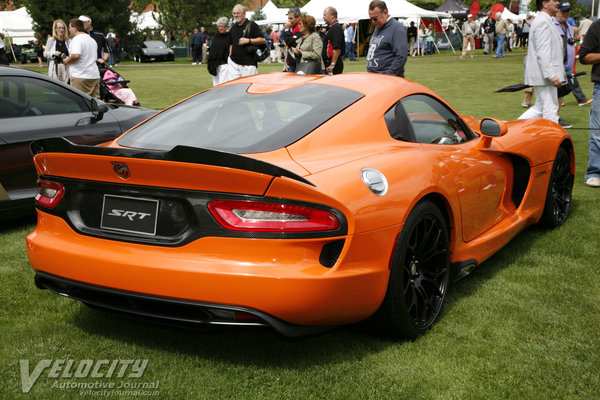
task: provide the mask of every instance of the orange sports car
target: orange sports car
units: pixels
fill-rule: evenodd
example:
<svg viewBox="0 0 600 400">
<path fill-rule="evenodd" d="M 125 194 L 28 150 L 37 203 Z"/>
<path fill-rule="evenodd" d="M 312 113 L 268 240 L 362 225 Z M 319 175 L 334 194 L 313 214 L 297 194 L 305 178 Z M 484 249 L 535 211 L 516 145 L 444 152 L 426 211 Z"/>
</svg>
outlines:
<svg viewBox="0 0 600 400">
<path fill-rule="evenodd" d="M 450 283 L 466 275 L 531 224 L 559 227 L 569 215 L 575 165 L 572 138 L 558 125 L 543 119 L 504 122 L 489 118 L 481 120 L 458 114 L 429 88 L 398 77 L 364 73 L 329 76 L 305 76 L 277 73 L 245 77 L 197 94 L 153 116 L 111 142 L 98 147 L 75 145 L 63 139 L 40 140 L 31 144 L 38 173 L 37 228 L 27 236 L 27 249 L 37 286 L 97 308 L 175 323 L 268 326 L 287 336 L 309 334 L 333 326 L 354 323 L 371 317 L 383 330 L 396 337 L 414 338 L 426 332 L 439 318 Z"/>
</svg>

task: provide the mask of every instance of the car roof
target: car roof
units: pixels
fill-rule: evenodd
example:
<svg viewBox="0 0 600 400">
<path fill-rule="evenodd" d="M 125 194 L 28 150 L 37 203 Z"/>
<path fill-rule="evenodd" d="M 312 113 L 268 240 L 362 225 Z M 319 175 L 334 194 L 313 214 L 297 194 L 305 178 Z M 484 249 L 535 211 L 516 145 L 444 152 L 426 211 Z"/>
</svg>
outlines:
<svg viewBox="0 0 600 400">
<path fill-rule="evenodd" d="M 48 79 L 47 76 L 42 73 L 36 71 L 32 71 L 24 68 L 9 66 L 0 66 L 0 75 L 8 75 L 29 76 L 38 78 L 41 77 Z"/>
</svg>

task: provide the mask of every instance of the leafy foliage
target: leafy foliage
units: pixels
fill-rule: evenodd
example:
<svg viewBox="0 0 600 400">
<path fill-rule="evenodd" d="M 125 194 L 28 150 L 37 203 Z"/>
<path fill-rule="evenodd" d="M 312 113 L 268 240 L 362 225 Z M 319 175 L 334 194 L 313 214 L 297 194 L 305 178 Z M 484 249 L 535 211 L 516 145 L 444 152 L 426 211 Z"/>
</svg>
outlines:
<svg viewBox="0 0 600 400">
<path fill-rule="evenodd" d="M 10 5 L 11 1 L 9 0 L 0 0 L 0 11 L 5 10 L 6 10 L 6 7 Z M 23 0 L 13 0 L 12 3 L 17 9 L 22 7 L 23 5 Z"/>
<path fill-rule="evenodd" d="M 288 8 L 294 6 L 302 7 L 306 5 L 309 1 L 310 0 L 272 0 L 273 4 L 277 6 L 279 8 Z"/>
<path fill-rule="evenodd" d="M 44 37 L 51 32 L 53 20 L 62 19 L 68 24 L 69 20 L 83 14 L 89 15 L 92 19 L 93 28 L 107 33 L 109 28 L 113 28 L 118 35 L 124 36 L 132 30 L 132 26 L 129 20 L 130 13 L 128 0 L 104 0 L 100 2 L 93 0 L 79 0 L 76 2 L 67 2 L 60 0 L 23 0 L 24 5 L 26 6 L 34 22 L 34 30 L 39 33 Z"/>
<path fill-rule="evenodd" d="M 266 15 L 259 9 L 256 9 L 252 14 L 250 18 L 253 21 L 257 21 L 264 20 L 266 19 Z"/>
<path fill-rule="evenodd" d="M 198 27 L 205 26 L 209 32 L 215 20 L 222 16 L 230 16 L 233 6 L 239 2 L 239 0 L 196 0 L 192 1 L 186 0 L 157 0 L 152 2 L 158 9 L 161 13 L 158 21 L 171 36 L 180 39 L 185 39 L 186 33 Z M 150 1 L 144 0 L 136 0 L 133 2 L 135 10 L 142 10 Z"/>
</svg>

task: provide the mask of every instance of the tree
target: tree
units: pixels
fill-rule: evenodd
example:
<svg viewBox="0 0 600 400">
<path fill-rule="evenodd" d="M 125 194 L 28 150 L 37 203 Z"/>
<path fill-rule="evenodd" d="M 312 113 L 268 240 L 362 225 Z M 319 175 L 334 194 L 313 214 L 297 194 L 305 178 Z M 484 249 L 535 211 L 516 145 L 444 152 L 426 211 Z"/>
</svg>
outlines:
<svg viewBox="0 0 600 400">
<path fill-rule="evenodd" d="M 76 2 L 66 2 L 62 0 L 22 0 L 30 14 L 34 22 L 33 27 L 36 32 L 40 33 L 44 37 L 51 33 L 53 20 L 62 19 L 68 24 L 70 19 L 75 18 L 82 14 L 89 15 L 92 19 L 92 24 L 94 28 L 106 33 L 109 28 L 113 28 L 119 37 L 124 37 L 132 30 L 132 26 L 129 20 L 130 15 L 129 4 L 129 0 L 79 0 Z"/>
<path fill-rule="evenodd" d="M 302 7 L 306 5 L 309 1 L 310 0 L 272 0 L 273 4 L 277 6 L 279 8 L 288 8 L 294 6 Z"/>
<path fill-rule="evenodd" d="M 7 7 L 11 5 L 11 1 L 9 0 L 0 0 L 0 10 L 6 10 L 6 6 Z M 23 5 L 23 0 L 13 0 L 12 3 L 13 6 L 17 9 L 22 7 Z"/>
<path fill-rule="evenodd" d="M 164 30 L 170 32 L 172 36 L 181 39 L 185 32 L 189 32 L 197 27 L 204 26 L 209 30 L 213 28 L 213 24 L 219 17 L 224 16 L 230 18 L 232 11 L 234 5 L 240 2 L 240 0 L 156 0 L 152 1 L 148 0 L 133 0 L 131 3 L 134 11 L 141 12 L 147 5 L 151 3 L 155 5 L 161 13 L 158 22 L 163 26 Z"/>
<path fill-rule="evenodd" d="M 256 9 L 250 18 L 253 21 L 259 21 L 264 20 L 266 19 L 266 15 L 260 9 Z"/>
</svg>

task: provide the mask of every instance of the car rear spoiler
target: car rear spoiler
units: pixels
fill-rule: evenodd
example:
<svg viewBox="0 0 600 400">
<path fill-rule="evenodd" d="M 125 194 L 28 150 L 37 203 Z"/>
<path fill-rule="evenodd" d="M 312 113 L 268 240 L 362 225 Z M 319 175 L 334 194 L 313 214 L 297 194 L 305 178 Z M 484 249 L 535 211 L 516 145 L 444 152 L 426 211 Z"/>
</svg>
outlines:
<svg viewBox="0 0 600 400">
<path fill-rule="evenodd" d="M 31 143 L 31 151 L 33 156 L 42 153 L 62 153 L 85 154 L 105 156 L 160 160 L 208 165 L 224 167 L 254 172 L 279 177 L 286 177 L 314 186 L 314 184 L 302 177 L 290 171 L 269 163 L 241 155 L 213 150 L 179 145 L 168 151 L 158 151 L 123 148 L 77 145 L 62 137 L 37 140 Z"/>
</svg>

